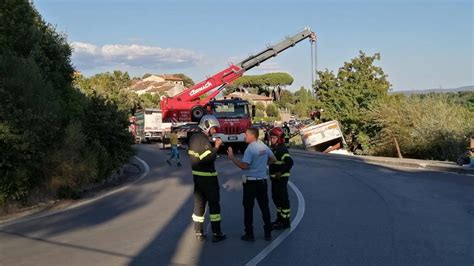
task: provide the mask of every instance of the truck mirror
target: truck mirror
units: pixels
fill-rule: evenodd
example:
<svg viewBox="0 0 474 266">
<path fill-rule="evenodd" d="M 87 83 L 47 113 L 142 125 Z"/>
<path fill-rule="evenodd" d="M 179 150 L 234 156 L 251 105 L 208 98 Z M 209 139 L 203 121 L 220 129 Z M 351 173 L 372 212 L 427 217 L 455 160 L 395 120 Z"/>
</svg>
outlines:
<svg viewBox="0 0 474 266">
<path fill-rule="evenodd" d="M 254 118 L 256 114 L 256 106 L 254 105 L 252 105 L 252 118 Z"/>
</svg>

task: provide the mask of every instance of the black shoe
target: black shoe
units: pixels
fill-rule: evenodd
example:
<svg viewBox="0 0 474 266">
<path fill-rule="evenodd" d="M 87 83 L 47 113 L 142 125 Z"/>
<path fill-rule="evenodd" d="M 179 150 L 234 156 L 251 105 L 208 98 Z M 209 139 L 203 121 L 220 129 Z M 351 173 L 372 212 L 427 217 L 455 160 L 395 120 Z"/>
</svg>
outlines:
<svg viewBox="0 0 474 266">
<path fill-rule="evenodd" d="M 195 234 L 196 240 L 197 240 L 201 242 L 205 241 L 206 239 L 206 235 L 201 233 L 197 233 Z"/>
<path fill-rule="evenodd" d="M 222 233 L 218 234 L 213 234 L 212 237 L 212 242 L 218 242 L 222 241 L 226 239 L 226 235 Z"/>
<path fill-rule="evenodd" d="M 182 166 L 180 162 L 178 162 L 177 165 L 179 167 L 181 167 Z"/>
<path fill-rule="evenodd" d="M 272 229 L 275 230 L 281 230 L 290 228 L 290 223 L 280 222 L 279 223 L 273 224 L 272 225 Z"/>
<path fill-rule="evenodd" d="M 165 161 L 170 165 L 171 165 L 171 162 L 168 160 Z"/>
<path fill-rule="evenodd" d="M 246 234 L 242 236 L 241 235 L 241 240 L 249 242 L 251 242 L 255 241 L 255 239 L 254 235 Z"/>
</svg>

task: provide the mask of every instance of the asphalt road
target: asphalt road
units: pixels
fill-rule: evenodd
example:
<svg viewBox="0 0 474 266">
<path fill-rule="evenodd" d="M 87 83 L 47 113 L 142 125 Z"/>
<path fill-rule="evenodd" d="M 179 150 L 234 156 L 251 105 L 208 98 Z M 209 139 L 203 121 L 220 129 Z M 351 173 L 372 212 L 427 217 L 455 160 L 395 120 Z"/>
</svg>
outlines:
<svg viewBox="0 0 474 266">
<path fill-rule="evenodd" d="M 474 265 L 474 176 L 378 166 L 354 161 L 322 157 L 315 158 L 307 155 L 293 155 L 296 163 L 291 179 L 301 192 L 305 202 L 305 214 L 295 230 L 264 258 L 259 265 Z M 240 171 L 223 156 L 218 159 L 217 166 L 220 176 L 223 229 L 228 236 L 226 241 L 218 243 L 199 243 L 194 240 L 191 217 L 192 211 L 192 178 L 187 157 L 182 150 L 183 167 L 170 166 L 166 164 L 167 151 L 160 151 L 157 145 L 139 145 L 138 154 L 150 167 L 150 174 L 127 189 L 76 208 L 44 217 L 0 226 L 0 265 L 243 265 L 249 262 L 270 243 L 263 239 L 263 230 L 259 210 L 255 207 L 255 225 L 257 241 L 253 243 L 242 242 L 239 237 L 243 232 L 243 209 L 241 203 Z M 295 193 L 291 190 L 290 197 L 294 217 L 299 207 Z"/>
</svg>

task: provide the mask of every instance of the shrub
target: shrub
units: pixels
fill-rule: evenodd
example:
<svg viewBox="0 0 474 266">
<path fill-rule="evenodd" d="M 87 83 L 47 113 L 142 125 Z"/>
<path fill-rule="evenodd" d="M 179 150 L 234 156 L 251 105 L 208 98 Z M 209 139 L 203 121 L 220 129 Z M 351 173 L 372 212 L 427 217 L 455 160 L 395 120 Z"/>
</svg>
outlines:
<svg viewBox="0 0 474 266">
<path fill-rule="evenodd" d="M 470 135 L 474 130 L 474 118 L 473 113 L 461 106 L 449 102 L 445 96 L 426 96 L 422 98 L 417 96 L 406 97 L 401 95 L 395 95 L 383 100 L 378 104 L 373 107 L 369 113 L 369 119 L 375 126 L 381 128 L 378 134 L 374 141 L 375 146 L 373 153 L 380 155 L 385 155 L 394 156 L 396 152 L 393 138 L 397 138 L 402 154 L 407 157 L 425 159 L 448 160 L 455 161 L 458 155 L 465 151 Z"/>
</svg>

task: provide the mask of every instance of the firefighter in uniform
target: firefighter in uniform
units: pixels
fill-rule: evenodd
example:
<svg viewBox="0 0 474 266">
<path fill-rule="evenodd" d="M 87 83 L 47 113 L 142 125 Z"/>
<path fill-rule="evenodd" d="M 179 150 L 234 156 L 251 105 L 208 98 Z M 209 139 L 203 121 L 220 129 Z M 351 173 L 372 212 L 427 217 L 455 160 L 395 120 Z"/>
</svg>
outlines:
<svg viewBox="0 0 474 266">
<path fill-rule="evenodd" d="M 272 224 L 273 229 L 276 230 L 285 229 L 290 227 L 290 205 L 287 186 L 290 174 L 290 171 L 293 165 L 293 161 L 285 144 L 285 133 L 283 129 L 279 127 L 275 127 L 269 131 L 271 147 L 277 161 L 273 164 L 269 165 L 269 170 L 272 187 L 272 198 L 277 210 L 277 219 Z"/>
<path fill-rule="evenodd" d="M 188 152 L 191 162 L 194 185 L 194 209 L 192 217 L 195 227 L 196 238 L 201 241 L 205 239 L 203 226 L 206 203 L 208 204 L 212 231 L 212 241 L 217 242 L 226 239 L 226 235 L 221 232 L 221 222 L 219 186 L 217 174 L 214 163 L 216 159 L 218 150 L 222 143 L 222 140 L 216 139 L 214 148 L 210 142 L 209 137 L 216 132 L 216 128 L 219 127 L 219 122 L 214 116 L 208 115 L 204 115 L 200 121 L 199 126 L 202 131 L 193 135 L 190 140 Z"/>
</svg>

